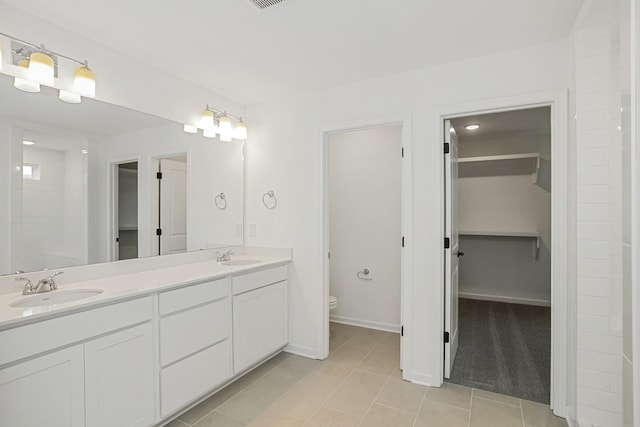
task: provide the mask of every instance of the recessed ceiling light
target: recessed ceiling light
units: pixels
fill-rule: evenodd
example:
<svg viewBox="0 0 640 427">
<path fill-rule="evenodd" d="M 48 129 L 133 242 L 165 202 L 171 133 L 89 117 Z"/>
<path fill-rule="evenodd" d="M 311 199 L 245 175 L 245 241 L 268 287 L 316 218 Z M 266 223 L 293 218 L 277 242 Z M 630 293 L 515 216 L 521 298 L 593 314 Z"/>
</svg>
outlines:
<svg viewBox="0 0 640 427">
<path fill-rule="evenodd" d="M 466 126 L 465 124 L 465 129 L 470 130 L 476 130 L 480 128 L 480 125 L 478 124 L 467 124 Z"/>
<path fill-rule="evenodd" d="M 23 143 L 23 145 L 32 146 L 30 145 L 35 145 L 36 143 L 37 142 L 25 140 L 21 143 Z"/>
</svg>

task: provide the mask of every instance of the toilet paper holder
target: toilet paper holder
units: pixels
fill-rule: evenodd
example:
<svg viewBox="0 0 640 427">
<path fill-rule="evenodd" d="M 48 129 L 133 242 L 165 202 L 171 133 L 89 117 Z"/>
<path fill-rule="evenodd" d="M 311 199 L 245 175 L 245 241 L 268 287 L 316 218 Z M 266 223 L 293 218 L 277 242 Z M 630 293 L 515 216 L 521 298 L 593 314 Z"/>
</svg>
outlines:
<svg viewBox="0 0 640 427">
<path fill-rule="evenodd" d="M 372 280 L 368 275 L 370 274 L 370 270 L 366 268 L 364 270 L 357 272 L 357 277 L 360 279 L 364 280 L 368 280 L 368 281 Z"/>
</svg>

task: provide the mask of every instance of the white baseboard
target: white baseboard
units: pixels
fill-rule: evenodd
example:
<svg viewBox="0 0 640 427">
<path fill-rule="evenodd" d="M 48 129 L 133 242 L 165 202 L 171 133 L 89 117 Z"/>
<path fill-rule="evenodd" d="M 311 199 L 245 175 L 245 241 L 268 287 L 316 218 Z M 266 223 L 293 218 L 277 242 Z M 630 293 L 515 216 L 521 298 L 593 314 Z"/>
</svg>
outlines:
<svg viewBox="0 0 640 427">
<path fill-rule="evenodd" d="M 459 298 L 478 300 L 482 300 L 500 302 L 529 305 L 551 307 L 551 301 L 534 299 L 492 295 L 459 292 L 458 294 Z"/>
<path fill-rule="evenodd" d="M 288 344 L 288 345 L 284 347 L 283 351 L 300 356 L 312 359 L 319 359 L 316 349 L 308 347 L 300 346 L 292 344 Z"/>
<path fill-rule="evenodd" d="M 351 318 L 342 316 L 330 315 L 330 321 L 338 323 L 345 324 L 362 327 L 384 331 L 391 332 L 400 333 L 400 325 L 395 325 Z"/>
<path fill-rule="evenodd" d="M 431 375 L 412 372 L 403 371 L 403 379 L 415 384 L 431 387 L 437 387 L 441 384 L 435 384 Z"/>
</svg>

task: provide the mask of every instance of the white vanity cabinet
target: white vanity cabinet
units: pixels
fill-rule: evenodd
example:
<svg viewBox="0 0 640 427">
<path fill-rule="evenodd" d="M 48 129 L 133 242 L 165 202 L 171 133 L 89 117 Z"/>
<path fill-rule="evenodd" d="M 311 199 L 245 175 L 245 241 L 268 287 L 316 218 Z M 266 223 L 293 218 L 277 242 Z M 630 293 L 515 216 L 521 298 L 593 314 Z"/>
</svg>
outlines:
<svg viewBox="0 0 640 427">
<path fill-rule="evenodd" d="M 0 370 L 0 425 L 5 426 L 37 427 L 42 426 L 59 426 L 80 427 L 84 426 L 84 366 L 82 344 L 58 351 Z"/>
<path fill-rule="evenodd" d="M 233 350 L 234 374 L 240 373 L 286 345 L 288 341 L 287 272 L 287 266 L 280 266 L 274 268 L 241 275 L 232 278 L 233 292 Z"/>
<path fill-rule="evenodd" d="M 152 313 L 151 297 L 146 297 L 68 315 L 11 329 L 0 331 L 0 418 L 0 425 L 28 427 L 53 426 L 110 426 L 135 427 L 152 425 L 154 420 Z"/>
<path fill-rule="evenodd" d="M 159 331 L 160 353 L 160 410 L 163 418 L 180 408 L 212 391 L 232 376 L 231 335 L 230 279 L 226 278 L 159 293 Z"/>
</svg>

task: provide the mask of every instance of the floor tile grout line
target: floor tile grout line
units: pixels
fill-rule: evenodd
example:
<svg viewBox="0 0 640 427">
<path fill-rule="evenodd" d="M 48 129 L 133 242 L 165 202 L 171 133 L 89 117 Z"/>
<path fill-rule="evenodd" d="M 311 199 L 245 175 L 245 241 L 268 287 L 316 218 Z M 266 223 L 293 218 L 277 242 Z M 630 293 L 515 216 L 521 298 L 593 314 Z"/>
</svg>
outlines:
<svg viewBox="0 0 640 427">
<path fill-rule="evenodd" d="M 420 404 L 418 408 L 418 411 L 414 420 L 414 422 L 411 427 L 415 427 L 418 417 L 420 414 L 423 408 L 429 388 L 427 388 L 423 396 Z"/>
<path fill-rule="evenodd" d="M 503 404 L 508 406 L 517 408 L 521 408 L 521 405 L 516 405 L 497 400 L 482 396 L 479 396 L 474 394 L 473 393 L 472 398 L 475 398 L 480 399 L 496 403 Z"/>
<path fill-rule="evenodd" d="M 314 412 L 309 419 L 312 419 L 317 413 L 327 402 L 344 383 L 354 372 L 360 364 L 368 355 L 372 353 L 375 348 L 375 346 L 364 355 L 357 364 L 353 367 L 349 373 L 343 377 L 341 381 L 335 388 L 320 405 Z M 342 413 L 342 411 L 336 411 Z M 350 414 L 344 414 L 347 415 L 352 415 Z"/>
<path fill-rule="evenodd" d="M 392 378 L 392 374 L 388 375 L 387 379 L 374 398 L 365 412 L 365 413 L 358 425 L 359 426 L 361 426 L 368 413 L 370 412 L 372 407 L 376 404 L 376 402 L 383 390 Z M 374 346 L 374 350 L 376 347 L 378 346 Z M 415 420 L 415 415 L 414 417 L 414 422 Z"/>
<path fill-rule="evenodd" d="M 524 416 L 524 411 L 522 403 L 522 399 L 518 399 L 520 402 L 520 406 L 522 421 L 522 426 L 525 427 L 526 427 L 526 424 Z"/>
</svg>

